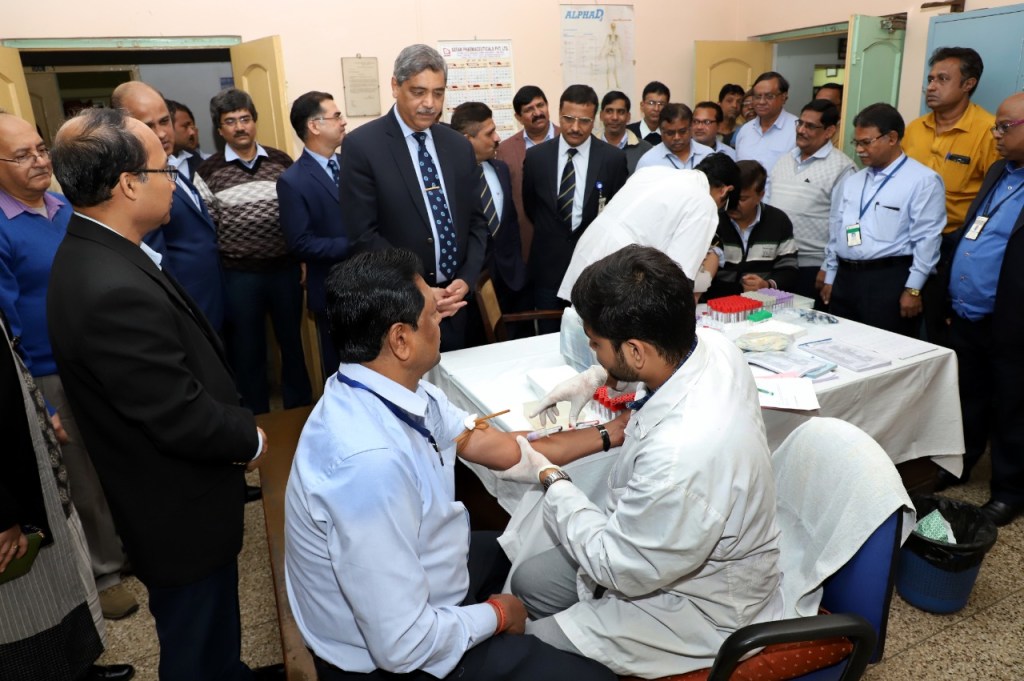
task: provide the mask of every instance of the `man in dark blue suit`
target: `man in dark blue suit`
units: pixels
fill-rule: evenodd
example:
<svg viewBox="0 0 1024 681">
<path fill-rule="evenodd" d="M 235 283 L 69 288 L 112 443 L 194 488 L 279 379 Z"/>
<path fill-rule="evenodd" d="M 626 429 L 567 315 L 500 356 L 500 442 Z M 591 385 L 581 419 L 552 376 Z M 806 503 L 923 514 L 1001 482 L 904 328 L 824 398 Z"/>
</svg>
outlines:
<svg viewBox="0 0 1024 681">
<path fill-rule="evenodd" d="M 161 267 L 172 274 L 195 301 L 215 330 L 221 331 L 224 318 L 224 282 L 217 245 L 216 228 L 199 193 L 184 172 L 180 172 L 177 178 L 169 222 L 145 236 L 145 243 L 163 256 Z M 178 159 L 173 155 L 174 139 L 173 120 L 163 96 L 149 85 L 137 80 L 119 85 L 112 94 L 112 107 L 123 109 L 132 117 L 141 121 L 156 133 L 168 158 L 168 165 L 177 167 Z"/>
<path fill-rule="evenodd" d="M 343 226 L 338 190 L 339 160 L 335 153 L 344 140 L 346 123 L 332 96 L 324 92 L 311 91 L 302 95 L 293 102 L 290 114 L 291 124 L 304 145 L 302 155 L 278 178 L 277 187 L 281 226 L 291 252 L 306 265 L 307 306 L 315 318 L 324 377 L 337 370 L 340 361 L 329 337 L 324 282 L 331 267 L 348 255 L 349 241 Z"/>
<path fill-rule="evenodd" d="M 510 171 L 508 165 L 494 157 L 501 137 L 497 134 L 491 108 L 480 102 L 466 102 L 455 108 L 450 125 L 469 140 L 474 149 L 482 181 L 479 191 L 489 234 L 486 264 L 503 311 L 520 311 L 530 308 L 530 301 L 522 300 L 527 281 L 526 268 L 522 255 L 520 230 L 517 213 L 512 198 Z"/>
<path fill-rule="evenodd" d="M 464 137 L 448 127 L 435 124 L 444 102 L 447 67 L 439 52 L 423 44 L 404 48 L 397 58 L 391 83 L 396 105 L 387 114 L 355 130 L 347 138 L 341 160 L 340 197 L 343 222 L 351 241 L 352 253 L 395 247 L 411 249 L 422 261 L 425 281 L 432 288 L 441 316 L 441 350 L 463 348 L 467 315 L 462 309 L 484 265 L 488 231 L 479 198 L 479 170 L 472 147 Z"/>
</svg>

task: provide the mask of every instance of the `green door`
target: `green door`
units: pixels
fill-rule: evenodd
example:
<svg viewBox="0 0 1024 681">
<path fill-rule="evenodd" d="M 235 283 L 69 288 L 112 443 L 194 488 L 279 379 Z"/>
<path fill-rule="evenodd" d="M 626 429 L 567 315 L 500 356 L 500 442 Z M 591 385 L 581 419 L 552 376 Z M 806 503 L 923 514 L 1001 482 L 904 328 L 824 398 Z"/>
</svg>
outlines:
<svg viewBox="0 0 1024 681">
<path fill-rule="evenodd" d="M 870 104 L 881 102 L 897 105 L 905 32 L 903 28 L 897 28 L 891 19 L 862 15 L 853 15 L 850 22 L 846 60 L 846 81 L 843 100 L 841 145 L 856 163 L 857 158 L 849 142 L 853 137 L 853 119 L 857 113 Z"/>
</svg>

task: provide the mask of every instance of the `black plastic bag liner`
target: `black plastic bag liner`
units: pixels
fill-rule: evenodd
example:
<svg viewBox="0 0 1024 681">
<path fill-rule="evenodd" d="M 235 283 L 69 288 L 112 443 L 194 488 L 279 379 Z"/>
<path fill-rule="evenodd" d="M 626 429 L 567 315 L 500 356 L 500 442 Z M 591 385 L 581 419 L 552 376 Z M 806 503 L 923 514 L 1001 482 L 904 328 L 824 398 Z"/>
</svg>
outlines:
<svg viewBox="0 0 1024 681">
<path fill-rule="evenodd" d="M 994 523 L 983 514 L 977 506 L 936 496 L 924 496 L 912 498 L 919 520 L 937 509 L 951 525 L 957 544 L 950 544 L 929 539 L 916 532 L 911 533 L 904 547 L 934 566 L 948 572 L 962 572 L 980 564 L 997 539 L 998 531 Z"/>
</svg>

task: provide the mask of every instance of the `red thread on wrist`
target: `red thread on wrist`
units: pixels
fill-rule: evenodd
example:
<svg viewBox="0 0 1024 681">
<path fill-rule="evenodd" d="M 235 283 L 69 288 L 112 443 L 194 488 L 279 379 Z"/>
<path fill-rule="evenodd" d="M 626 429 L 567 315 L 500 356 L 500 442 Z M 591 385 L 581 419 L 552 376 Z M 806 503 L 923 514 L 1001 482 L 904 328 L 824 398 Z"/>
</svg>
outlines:
<svg viewBox="0 0 1024 681">
<path fill-rule="evenodd" d="M 495 599 L 491 598 L 486 601 L 486 603 L 490 604 L 495 610 L 498 622 L 495 634 L 499 634 L 505 630 L 507 623 L 505 613 L 499 602 Z"/>
</svg>

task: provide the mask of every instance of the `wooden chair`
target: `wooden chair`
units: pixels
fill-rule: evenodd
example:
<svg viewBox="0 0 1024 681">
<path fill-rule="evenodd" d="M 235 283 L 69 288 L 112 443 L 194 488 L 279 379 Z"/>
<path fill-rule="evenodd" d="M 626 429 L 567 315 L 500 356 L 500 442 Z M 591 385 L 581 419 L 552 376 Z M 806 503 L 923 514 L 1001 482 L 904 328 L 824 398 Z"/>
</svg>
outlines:
<svg viewBox="0 0 1024 681">
<path fill-rule="evenodd" d="M 563 310 L 536 310 L 524 312 L 508 313 L 502 313 L 493 282 L 486 269 L 479 277 L 475 292 L 475 299 L 482 318 L 485 333 L 488 343 L 502 342 L 508 340 L 508 334 L 507 325 L 515 323 L 531 322 L 539 320 L 560 320 L 563 314 Z"/>
</svg>

